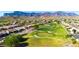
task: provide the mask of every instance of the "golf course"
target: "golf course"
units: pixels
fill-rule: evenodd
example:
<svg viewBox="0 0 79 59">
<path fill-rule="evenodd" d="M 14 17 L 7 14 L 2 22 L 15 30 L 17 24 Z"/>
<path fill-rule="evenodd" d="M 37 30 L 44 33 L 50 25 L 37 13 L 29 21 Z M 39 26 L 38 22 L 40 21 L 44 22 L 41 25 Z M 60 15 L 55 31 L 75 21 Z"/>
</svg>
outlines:
<svg viewBox="0 0 79 59">
<path fill-rule="evenodd" d="M 50 47 L 54 46 L 53 47 L 65 46 L 65 44 L 69 44 L 67 45 L 72 44 L 72 40 L 70 39 L 73 39 L 69 36 L 67 35 L 69 34 L 65 27 L 60 23 L 56 22 L 51 22 L 47 24 L 42 24 L 38 25 L 36 29 L 30 33 L 26 35 L 23 36 L 23 38 L 28 38 L 28 40 L 24 42 L 30 43 L 29 44 L 29 46 L 34 47 L 32 46 L 37 47 L 46 46 Z"/>
</svg>

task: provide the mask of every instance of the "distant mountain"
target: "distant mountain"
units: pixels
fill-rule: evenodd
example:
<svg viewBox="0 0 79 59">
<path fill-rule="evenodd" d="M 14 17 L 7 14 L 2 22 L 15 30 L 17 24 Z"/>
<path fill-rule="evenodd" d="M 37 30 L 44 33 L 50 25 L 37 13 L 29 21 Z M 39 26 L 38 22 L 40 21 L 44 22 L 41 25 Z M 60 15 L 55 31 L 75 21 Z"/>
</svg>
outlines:
<svg viewBox="0 0 79 59">
<path fill-rule="evenodd" d="M 54 11 L 53 16 L 79 16 L 75 13 L 66 12 L 60 11 L 56 11 L 58 12 L 55 12 Z"/>
<path fill-rule="evenodd" d="M 79 16 L 75 13 L 66 12 L 62 11 L 52 12 L 43 12 L 45 13 L 39 12 L 25 12 L 19 11 L 15 11 L 12 13 L 4 13 L 4 16 L 46 16 L 44 15 L 49 16 Z"/>
<path fill-rule="evenodd" d="M 19 11 L 15 11 L 12 13 L 4 13 L 4 16 L 41 16 L 42 14 L 41 13 L 29 12 L 25 12 Z"/>
</svg>

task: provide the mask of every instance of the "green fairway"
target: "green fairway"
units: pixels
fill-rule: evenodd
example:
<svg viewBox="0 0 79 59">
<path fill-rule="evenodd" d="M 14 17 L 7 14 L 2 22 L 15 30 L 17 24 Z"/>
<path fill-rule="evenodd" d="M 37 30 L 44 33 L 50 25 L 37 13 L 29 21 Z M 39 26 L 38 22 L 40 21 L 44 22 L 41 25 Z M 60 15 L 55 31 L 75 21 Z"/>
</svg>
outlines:
<svg viewBox="0 0 79 59">
<path fill-rule="evenodd" d="M 29 44 L 29 46 L 62 46 L 66 43 L 69 42 L 67 43 L 71 43 L 71 39 L 72 38 L 68 37 L 67 38 L 68 32 L 64 27 L 62 24 L 55 22 L 50 23 L 41 25 L 39 25 L 39 26 L 36 30 L 31 33 L 28 34 L 22 37 L 27 38 L 29 38 L 26 42 L 30 43 Z"/>
</svg>

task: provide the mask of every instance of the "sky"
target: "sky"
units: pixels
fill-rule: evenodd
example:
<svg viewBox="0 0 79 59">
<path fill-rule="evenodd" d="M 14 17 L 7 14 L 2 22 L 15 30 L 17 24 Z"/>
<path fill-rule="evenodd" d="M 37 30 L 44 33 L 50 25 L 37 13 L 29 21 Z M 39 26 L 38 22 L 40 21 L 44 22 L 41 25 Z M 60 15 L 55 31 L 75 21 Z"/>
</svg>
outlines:
<svg viewBox="0 0 79 59">
<path fill-rule="evenodd" d="M 47 11 L 53 11 L 51 10 L 56 11 L 62 10 L 60 11 L 64 10 L 62 11 L 79 11 L 79 0 L 0 0 L 0 10 L 3 11 L 13 11 L 20 10 L 27 11 L 25 10 L 30 11 L 41 11 L 39 10 L 44 11 L 46 10 Z"/>
<path fill-rule="evenodd" d="M 0 0 L 0 15 L 3 15 L 4 12 L 11 12 L 11 11 L 75 11 L 75 13 L 79 14 L 79 12 L 76 12 L 76 11 L 79 11 L 79 0 Z M 3 11 L 5 11 L 3 12 Z"/>
</svg>

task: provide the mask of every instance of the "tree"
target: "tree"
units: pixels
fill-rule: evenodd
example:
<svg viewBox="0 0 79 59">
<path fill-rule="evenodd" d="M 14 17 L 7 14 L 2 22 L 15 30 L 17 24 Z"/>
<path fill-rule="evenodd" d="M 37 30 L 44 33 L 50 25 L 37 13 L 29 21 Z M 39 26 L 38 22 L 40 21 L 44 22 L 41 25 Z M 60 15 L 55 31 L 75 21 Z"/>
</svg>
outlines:
<svg viewBox="0 0 79 59">
<path fill-rule="evenodd" d="M 72 39 L 72 43 L 75 44 L 78 42 L 74 39 Z"/>
<path fill-rule="evenodd" d="M 37 24 L 33 26 L 36 30 L 37 29 L 39 28 L 39 25 Z"/>
<path fill-rule="evenodd" d="M 76 34 L 76 30 L 74 29 L 72 30 L 74 34 Z"/>
<path fill-rule="evenodd" d="M 6 37 L 5 37 L 4 41 L 4 45 L 10 47 L 12 47 L 19 46 L 19 45 L 22 40 L 22 36 L 20 35 L 14 34 L 12 34 L 10 35 Z"/>
</svg>

